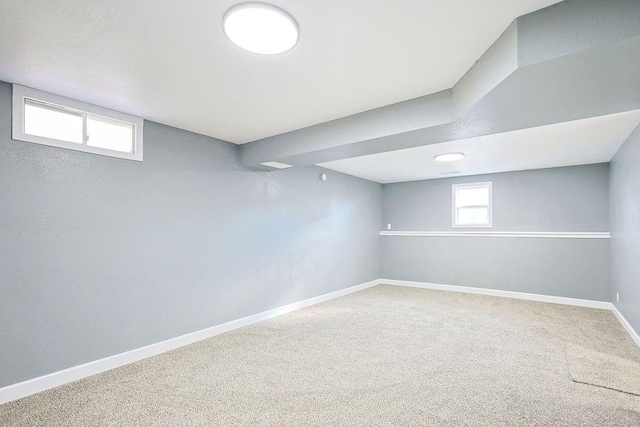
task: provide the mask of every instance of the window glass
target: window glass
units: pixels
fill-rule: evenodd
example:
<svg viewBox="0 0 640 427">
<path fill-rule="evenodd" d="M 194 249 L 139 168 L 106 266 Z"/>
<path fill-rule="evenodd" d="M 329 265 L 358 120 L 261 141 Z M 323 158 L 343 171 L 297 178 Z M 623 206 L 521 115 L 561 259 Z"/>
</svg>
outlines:
<svg viewBox="0 0 640 427">
<path fill-rule="evenodd" d="M 487 206 L 489 203 L 489 193 L 488 188 L 462 188 L 458 189 L 457 202 L 457 207 L 478 206 Z"/>
<path fill-rule="evenodd" d="M 80 144 L 83 142 L 83 118 L 81 113 L 66 110 L 58 107 L 52 106 L 32 100 L 26 98 L 24 109 L 24 129 L 26 134 L 36 136 L 50 138 Z"/>
<path fill-rule="evenodd" d="M 488 223 L 488 216 L 489 212 L 487 207 L 467 207 L 465 208 L 458 208 L 458 225 L 466 224 L 471 225 L 480 225 Z"/>
<path fill-rule="evenodd" d="M 87 145 L 90 146 L 129 153 L 133 153 L 134 133 L 135 130 L 134 125 L 102 117 L 87 115 Z"/>
</svg>

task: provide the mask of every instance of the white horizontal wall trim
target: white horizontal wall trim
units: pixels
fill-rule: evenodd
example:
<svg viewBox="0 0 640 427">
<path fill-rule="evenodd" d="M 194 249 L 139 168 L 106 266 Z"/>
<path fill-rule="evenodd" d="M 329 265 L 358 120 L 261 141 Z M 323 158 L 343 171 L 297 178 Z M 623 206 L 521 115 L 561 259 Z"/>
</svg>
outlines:
<svg viewBox="0 0 640 427">
<path fill-rule="evenodd" d="M 380 231 L 380 236 L 398 236 L 421 237 L 491 237 L 514 238 L 549 238 L 572 239 L 611 239 L 611 232 L 525 232 L 511 231 L 507 232 L 495 231 Z"/>
<path fill-rule="evenodd" d="M 635 331 L 631 325 L 615 306 L 616 305 L 612 304 L 612 309 L 611 309 L 613 313 L 623 326 L 637 345 L 640 347 L 640 335 Z"/>
<path fill-rule="evenodd" d="M 376 280 L 366 283 L 308 299 L 215 326 L 173 338 L 160 342 L 66 369 L 22 382 L 0 388 L 0 404 L 5 403 L 78 380 L 93 375 L 147 358 L 224 333 L 300 309 L 317 304 L 378 285 L 381 281 Z"/>
<path fill-rule="evenodd" d="M 389 285 L 413 287 L 425 289 L 448 291 L 485 295 L 542 302 L 601 309 L 612 310 L 613 306 L 612 302 L 597 301 L 571 298 L 509 291 L 453 285 L 437 284 L 430 283 L 409 281 L 386 279 L 381 279 L 380 283 Z"/>
</svg>

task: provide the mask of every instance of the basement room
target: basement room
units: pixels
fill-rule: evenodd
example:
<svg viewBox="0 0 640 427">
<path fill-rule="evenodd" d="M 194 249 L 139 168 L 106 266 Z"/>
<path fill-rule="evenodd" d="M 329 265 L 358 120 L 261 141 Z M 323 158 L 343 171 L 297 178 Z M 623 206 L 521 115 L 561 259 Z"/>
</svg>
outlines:
<svg viewBox="0 0 640 427">
<path fill-rule="evenodd" d="M 640 0 L 346 0 L 304 1 L 0 0 L 0 426 L 640 426 Z"/>
</svg>

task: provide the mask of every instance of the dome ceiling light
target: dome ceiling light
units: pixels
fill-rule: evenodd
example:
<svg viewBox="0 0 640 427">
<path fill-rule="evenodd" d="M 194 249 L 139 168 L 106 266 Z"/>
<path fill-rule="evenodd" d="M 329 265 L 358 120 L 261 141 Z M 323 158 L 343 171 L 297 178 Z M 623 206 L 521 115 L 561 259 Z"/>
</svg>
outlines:
<svg viewBox="0 0 640 427">
<path fill-rule="evenodd" d="M 439 162 L 450 162 L 459 160 L 464 158 L 466 156 L 462 153 L 448 153 L 444 154 L 441 154 L 434 157 L 435 160 Z"/>
<path fill-rule="evenodd" d="M 250 2 L 236 5 L 230 8 L 225 14 L 223 20 L 223 29 L 225 34 L 231 42 L 243 49 L 253 53 L 268 55 L 283 53 L 293 48 L 299 40 L 299 27 L 294 18 L 287 12 L 275 6 L 266 3 Z"/>
</svg>

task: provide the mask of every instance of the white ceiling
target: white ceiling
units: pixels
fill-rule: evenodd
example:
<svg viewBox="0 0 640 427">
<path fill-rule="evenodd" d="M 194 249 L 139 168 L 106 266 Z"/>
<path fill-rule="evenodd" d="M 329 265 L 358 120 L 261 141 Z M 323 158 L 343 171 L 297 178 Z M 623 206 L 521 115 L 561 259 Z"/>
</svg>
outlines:
<svg viewBox="0 0 640 427">
<path fill-rule="evenodd" d="M 552 4 L 559 0 L 405 0 L 398 2 L 383 0 L 326 0 L 318 1 L 268 0 L 288 11 L 297 19 L 301 29 L 300 44 L 290 52 L 275 56 L 260 56 L 239 50 L 224 37 L 221 26 L 223 13 L 239 0 L 191 0 L 187 1 L 129 0 L 1 0 L 0 5 L 0 80 L 21 84 L 233 142 L 243 143 L 449 88 L 462 76 L 516 17 Z"/>
<path fill-rule="evenodd" d="M 497 134 L 418 147 L 347 159 L 320 164 L 323 167 L 381 183 L 388 183 L 481 174 L 608 162 L 640 122 L 640 110 Z M 462 160 L 446 163 L 436 162 L 433 156 L 452 152 L 462 152 L 467 156 Z"/>
</svg>

